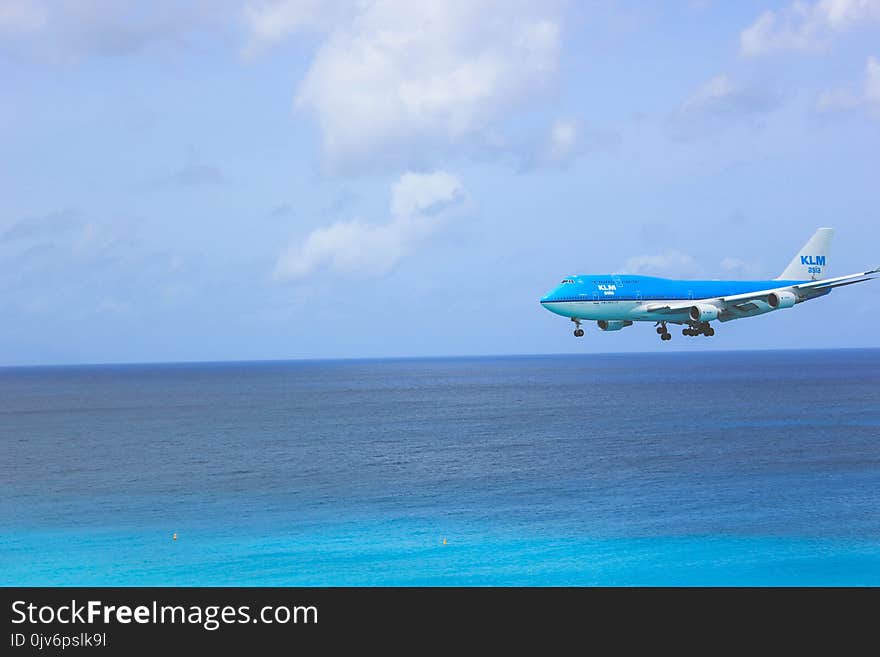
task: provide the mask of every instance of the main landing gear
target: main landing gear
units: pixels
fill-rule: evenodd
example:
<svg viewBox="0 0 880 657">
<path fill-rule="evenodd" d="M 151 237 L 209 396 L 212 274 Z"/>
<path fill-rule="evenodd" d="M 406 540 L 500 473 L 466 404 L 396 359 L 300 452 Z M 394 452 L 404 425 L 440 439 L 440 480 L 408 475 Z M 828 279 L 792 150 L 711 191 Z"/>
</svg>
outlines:
<svg viewBox="0 0 880 657">
<path fill-rule="evenodd" d="M 656 331 L 659 334 L 662 341 L 667 341 L 671 340 L 671 335 L 668 331 L 667 326 L 665 321 L 658 323 Z"/>
<path fill-rule="evenodd" d="M 686 336 L 694 337 L 699 335 L 703 335 L 709 337 L 714 336 L 715 330 L 707 323 L 693 324 L 686 328 L 682 329 L 682 334 Z"/>
<path fill-rule="evenodd" d="M 571 318 L 571 322 L 575 323 L 576 327 L 573 333 L 575 337 L 583 337 L 585 331 L 581 327 L 581 321 L 577 318 Z"/>
</svg>

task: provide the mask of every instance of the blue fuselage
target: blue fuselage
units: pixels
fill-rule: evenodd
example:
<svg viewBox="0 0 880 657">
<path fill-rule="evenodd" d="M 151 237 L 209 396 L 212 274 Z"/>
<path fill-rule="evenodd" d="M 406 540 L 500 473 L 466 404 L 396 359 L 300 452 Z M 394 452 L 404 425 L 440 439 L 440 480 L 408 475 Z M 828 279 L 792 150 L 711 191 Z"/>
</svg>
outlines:
<svg viewBox="0 0 880 657">
<path fill-rule="evenodd" d="M 608 274 L 604 275 L 579 275 L 569 277 L 540 300 L 541 304 L 550 311 L 560 315 L 574 318 L 602 320 L 653 319 L 653 315 L 645 311 L 649 306 L 664 302 L 677 303 L 690 300 L 697 301 L 730 296 L 794 285 L 804 281 L 763 280 L 745 281 L 710 280 L 679 280 L 639 275 Z"/>
</svg>

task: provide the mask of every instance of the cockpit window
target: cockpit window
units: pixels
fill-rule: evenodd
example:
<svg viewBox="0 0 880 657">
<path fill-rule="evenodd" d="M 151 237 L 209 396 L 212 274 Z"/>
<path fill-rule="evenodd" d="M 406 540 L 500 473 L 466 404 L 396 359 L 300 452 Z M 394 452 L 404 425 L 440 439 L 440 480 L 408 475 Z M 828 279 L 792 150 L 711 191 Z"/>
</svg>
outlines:
<svg viewBox="0 0 880 657">
<path fill-rule="evenodd" d="M 567 279 L 562 280 L 561 284 L 570 284 L 574 283 L 574 279 L 567 278 Z"/>
</svg>

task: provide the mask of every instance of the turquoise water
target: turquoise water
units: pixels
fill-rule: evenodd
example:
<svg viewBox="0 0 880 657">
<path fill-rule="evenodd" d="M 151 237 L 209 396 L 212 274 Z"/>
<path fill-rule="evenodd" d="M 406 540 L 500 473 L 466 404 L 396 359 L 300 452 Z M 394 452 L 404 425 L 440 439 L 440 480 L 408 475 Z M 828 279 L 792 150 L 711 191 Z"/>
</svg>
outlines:
<svg viewBox="0 0 880 657">
<path fill-rule="evenodd" d="M 796 538 L 740 537 L 661 537 L 624 539 L 554 538 L 522 538 L 463 532 L 448 537 L 446 546 L 439 540 L 435 526 L 397 527 L 378 522 L 306 535 L 295 532 L 255 537 L 230 535 L 186 534 L 171 546 L 168 536 L 160 532 L 99 532 L 29 533 L 5 544 L 15 568 L 4 576 L 5 584 L 21 585 L 200 586 L 206 585 L 301 586 L 352 585 L 406 586 L 481 585 L 553 586 L 588 585 L 702 586 L 707 585 L 823 585 L 880 585 L 880 550 L 875 542 Z"/>
<path fill-rule="evenodd" d="M 880 350 L 576 356 L 0 369 L 0 585 L 879 585 L 880 570 Z"/>
</svg>

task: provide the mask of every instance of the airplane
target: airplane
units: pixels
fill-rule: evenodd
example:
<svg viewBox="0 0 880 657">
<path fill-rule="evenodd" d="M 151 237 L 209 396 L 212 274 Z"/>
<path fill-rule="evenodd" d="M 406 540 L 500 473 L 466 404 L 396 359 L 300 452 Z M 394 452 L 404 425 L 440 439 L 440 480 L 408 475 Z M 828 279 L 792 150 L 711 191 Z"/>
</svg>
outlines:
<svg viewBox="0 0 880 657">
<path fill-rule="evenodd" d="M 690 337 L 715 335 L 711 321 L 725 322 L 755 316 L 782 309 L 827 295 L 835 288 L 871 280 L 880 268 L 839 277 L 822 278 L 829 261 L 829 249 L 834 229 L 820 227 L 798 253 L 778 278 L 771 280 L 736 281 L 716 280 L 678 280 L 639 275 L 619 274 L 569 276 L 540 300 L 542 306 L 553 313 L 569 318 L 575 325 L 574 336 L 583 337 L 582 321 L 595 320 L 602 331 L 616 331 L 640 322 L 654 322 L 662 342 L 671 340 L 668 324 L 683 325 L 682 334 Z"/>
</svg>

